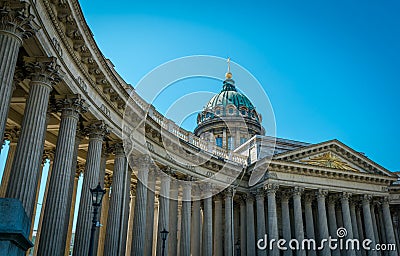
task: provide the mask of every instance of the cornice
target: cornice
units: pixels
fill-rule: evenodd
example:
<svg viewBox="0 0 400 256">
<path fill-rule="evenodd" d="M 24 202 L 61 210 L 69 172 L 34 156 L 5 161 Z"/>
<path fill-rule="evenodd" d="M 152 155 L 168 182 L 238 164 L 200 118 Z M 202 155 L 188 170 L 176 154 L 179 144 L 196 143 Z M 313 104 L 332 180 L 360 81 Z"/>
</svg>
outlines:
<svg viewBox="0 0 400 256">
<path fill-rule="evenodd" d="M 297 163 L 293 162 L 289 162 L 278 160 L 272 160 L 269 165 L 268 170 L 277 172 L 292 173 L 309 176 L 318 177 L 322 177 L 337 180 L 342 180 L 358 182 L 365 183 L 369 183 L 384 184 L 388 186 L 397 179 L 393 177 L 367 173 L 361 173 L 352 172 L 329 168 Z"/>
</svg>

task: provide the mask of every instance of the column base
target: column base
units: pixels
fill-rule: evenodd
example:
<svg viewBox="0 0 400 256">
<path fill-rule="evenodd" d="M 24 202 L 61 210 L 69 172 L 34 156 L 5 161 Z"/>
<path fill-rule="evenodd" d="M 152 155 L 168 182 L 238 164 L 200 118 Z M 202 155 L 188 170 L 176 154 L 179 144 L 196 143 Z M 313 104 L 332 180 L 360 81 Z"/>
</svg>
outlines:
<svg viewBox="0 0 400 256">
<path fill-rule="evenodd" d="M 33 246 L 32 242 L 29 239 L 30 226 L 31 222 L 27 216 L 20 200 L 11 198 L 0 198 L 0 255 L 24 255 L 29 248 Z"/>
</svg>

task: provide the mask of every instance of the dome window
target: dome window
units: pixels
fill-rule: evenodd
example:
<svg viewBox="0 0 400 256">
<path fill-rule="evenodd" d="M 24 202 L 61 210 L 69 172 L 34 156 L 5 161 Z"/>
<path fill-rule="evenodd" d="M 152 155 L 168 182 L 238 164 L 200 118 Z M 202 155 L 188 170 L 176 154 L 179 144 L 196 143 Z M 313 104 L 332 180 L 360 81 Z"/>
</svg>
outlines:
<svg viewBox="0 0 400 256">
<path fill-rule="evenodd" d="M 228 110 L 229 114 L 233 114 L 234 110 L 233 112 L 233 108 L 231 108 Z"/>
<path fill-rule="evenodd" d="M 242 109 L 241 112 L 242 115 L 245 116 L 247 114 L 245 109 Z"/>
</svg>

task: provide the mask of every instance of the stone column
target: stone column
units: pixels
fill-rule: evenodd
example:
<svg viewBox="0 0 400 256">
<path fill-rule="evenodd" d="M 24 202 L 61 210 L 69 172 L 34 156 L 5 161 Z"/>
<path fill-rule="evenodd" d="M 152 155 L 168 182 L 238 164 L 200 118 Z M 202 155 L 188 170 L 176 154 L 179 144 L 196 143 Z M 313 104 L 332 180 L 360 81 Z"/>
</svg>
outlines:
<svg viewBox="0 0 400 256">
<path fill-rule="evenodd" d="M 89 143 L 85 168 L 81 195 L 74 243 L 73 255 L 88 255 L 90 237 L 92 214 L 92 200 L 90 190 L 91 188 L 95 188 L 98 184 L 100 168 L 100 163 L 103 139 L 108 132 L 107 127 L 103 121 L 90 124 L 85 130 L 89 137 Z"/>
<path fill-rule="evenodd" d="M 376 217 L 375 211 L 375 207 L 377 202 L 375 200 L 373 201 L 372 201 L 370 205 L 372 221 L 374 234 L 375 240 L 375 244 L 379 244 L 380 243 L 380 239 L 378 229 Z M 376 251 L 377 255 L 379 256 L 381 255 L 381 251 Z"/>
<path fill-rule="evenodd" d="M 289 207 L 289 200 L 291 196 L 287 191 L 285 191 L 281 193 L 281 204 L 282 212 L 281 210 L 282 216 L 282 233 L 283 237 L 286 241 L 290 241 L 292 239 L 291 230 L 290 212 Z M 283 255 L 286 256 L 292 256 L 292 250 L 288 249 L 288 250 L 283 251 Z"/>
<path fill-rule="evenodd" d="M 214 255 L 217 256 L 222 256 L 223 254 L 223 235 L 222 230 L 223 232 L 222 219 L 222 199 L 221 195 L 217 194 L 219 195 L 214 196 Z"/>
<path fill-rule="evenodd" d="M 103 256 L 104 252 L 104 248 L 105 238 L 107 231 L 107 221 L 109 208 L 110 200 L 110 190 L 112 183 L 112 178 L 111 174 L 107 174 L 106 176 L 105 174 L 104 188 L 106 189 L 106 193 L 103 198 L 101 209 L 100 222 L 102 226 L 99 231 L 99 235 L 97 249 L 97 256 Z"/>
<path fill-rule="evenodd" d="M 76 201 L 77 190 L 77 186 L 80 174 L 81 174 L 80 168 L 76 168 L 76 172 L 74 178 L 73 188 L 72 193 L 72 199 L 70 211 L 69 215 L 69 219 L 67 235 L 65 250 L 64 256 L 69 256 L 70 252 L 70 247 L 72 234 L 72 230 L 74 217 Z"/>
<path fill-rule="evenodd" d="M 393 226 L 391 212 L 390 214 L 389 199 L 388 197 L 384 197 L 382 204 L 382 208 L 383 214 L 384 224 L 386 232 L 386 243 L 391 244 L 396 244 L 396 243 Z M 390 251 L 387 253 L 391 256 L 396 256 L 398 252 L 394 251 Z M 396 249 L 399 250 L 399 248 Z"/>
<path fill-rule="evenodd" d="M 147 211 L 146 220 L 146 232 L 145 234 L 144 255 L 149 256 L 153 255 L 152 254 L 153 245 L 154 225 L 154 216 L 155 216 L 154 212 L 155 202 L 155 188 L 156 178 L 155 171 L 153 168 L 149 169 L 148 179 L 147 194 L 147 200 L 146 213 Z"/>
<path fill-rule="evenodd" d="M 247 242 L 247 238 L 246 229 L 247 231 L 246 222 L 247 218 L 246 217 L 246 201 L 245 197 L 241 196 L 240 205 L 240 242 L 241 256 L 245 256 L 247 252 L 247 248 L 246 244 Z"/>
<path fill-rule="evenodd" d="M 347 230 L 347 236 L 344 238 L 348 239 L 352 239 L 354 238 L 352 225 L 351 218 L 349 202 L 349 197 L 350 199 L 351 195 L 352 194 L 345 192 L 341 194 L 341 200 L 342 212 L 344 228 Z M 356 255 L 355 251 L 358 249 L 354 250 L 346 250 L 346 254 L 349 256 L 354 256 Z"/>
<path fill-rule="evenodd" d="M 381 237 L 381 243 L 387 243 L 387 239 L 386 236 L 384 220 L 383 216 L 382 207 L 382 202 L 378 202 L 377 215 L 378 219 L 376 220 L 380 223 L 378 224 L 379 228 L 379 232 Z"/>
<path fill-rule="evenodd" d="M 33 250 L 33 255 L 36 256 L 38 253 L 38 249 L 42 232 L 41 232 L 44 215 L 44 209 L 46 208 L 46 204 L 47 196 L 49 191 L 48 189 L 50 181 L 53 163 L 54 161 L 54 152 L 55 152 L 54 148 L 52 149 L 44 149 L 43 151 L 41 168 L 40 177 L 44 166 L 47 161 L 49 162 L 49 166 L 48 173 L 46 181 L 44 195 L 43 195 L 41 208 L 39 214 L 39 223 L 38 223 L 36 235 L 35 242 Z M 34 224 L 32 220 L 31 229 L 32 230 L 33 230 L 33 226 Z M 36 202 L 37 202 L 38 194 L 37 192 L 36 198 Z M 41 187 L 39 186 L 40 182 L 38 182 L 38 187 Z M 37 179 L 40 180 L 42 179 Z"/>
<path fill-rule="evenodd" d="M 269 236 L 268 240 L 272 239 L 276 239 L 276 241 L 279 239 L 278 228 L 277 214 L 276 197 L 276 193 L 279 188 L 280 187 L 276 184 L 266 184 L 266 188 L 268 201 L 268 232 Z M 272 256 L 279 256 L 279 251 L 278 249 L 275 245 L 270 252 L 269 255 Z"/>
<path fill-rule="evenodd" d="M 201 244 L 201 218 L 200 214 L 201 208 L 200 210 L 201 204 L 197 197 L 196 199 L 193 199 L 192 208 L 191 230 L 191 255 L 196 256 L 200 256 Z M 192 186 L 192 194 L 194 194 L 193 188 Z"/>
<path fill-rule="evenodd" d="M 19 50 L 23 43 L 23 39 L 32 36 L 39 28 L 37 24 L 33 21 L 34 17 L 30 12 L 30 5 L 28 2 L 12 1 L 8 2 L 4 1 L 0 3 L 1 20 L 0 29 L 0 101 L 2 106 L 0 109 L 0 136 L 3 136 L 7 119 L 12 93 L 12 83 L 16 65 Z"/>
<path fill-rule="evenodd" d="M 233 209 L 233 204 L 232 200 L 233 194 L 233 188 L 229 187 L 224 191 L 225 210 L 224 241 L 224 255 L 227 256 L 233 255 L 233 228 L 233 217 L 232 213 Z"/>
<path fill-rule="evenodd" d="M 204 237 L 202 245 L 203 245 L 203 256 L 211 256 L 212 254 L 213 243 L 212 242 L 213 237 L 212 226 L 212 201 L 211 186 L 207 184 L 203 186 L 203 191 L 205 192 L 205 196 L 203 200 L 204 208 L 203 227 L 204 233 Z"/>
<path fill-rule="evenodd" d="M 19 130 L 17 127 L 13 127 L 15 128 L 5 130 L 5 134 L 4 139 L 9 141 L 9 148 L 8 152 L 1 182 L 0 191 L 0 197 L 5 197 L 6 192 L 11 172 L 11 168 L 14 157 L 18 138 Z"/>
<path fill-rule="evenodd" d="M 256 255 L 256 251 L 255 230 L 255 226 L 254 217 L 255 219 L 254 210 L 254 198 L 251 194 L 247 194 L 246 197 L 246 218 L 247 218 L 246 222 L 247 230 L 246 234 L 247 238 L 247 244 L 246 246 L 247 250 L 247 255 Z"/>
<path fill-rule="evenodd" d="M 168 167 L 165 173 L 161 173 L 161 184 L 159 200 L 160 202 L 158 225 L 157 240 L 157 255 L 161 255 L 162 253 L 162 243 L 163 243 L 160 232 L 165 229 L 169 231 L 169 218 L 170 188 L 171 178 L 170 176 L 172 173 L 171 169 Z M 168 254 L 168 241 L 166 241 L 165 244 L 165 251 L 164 255 L 167 256 Z"/>
<path fill-rule="evenodd" d="M 295 187 L 292 191 L 293 195 L 294 215 L 294 220 L 295 224 L 294 226 L 295 232 L 295 236 L 298 242 L 299 241 L 303 241 L 304 237 L 303 220 L 302 212 L 301 197 L 304 191 L 304 188 L 299 187 Z M 305 251 L 300 249 L 297 255 L 300 256 L 305 256 Z"/>
<path fill-rule="evenodd" d="M 100 240 L 100 233 L 106 229 L 106 224 L 107 222 L 109 201 L 110 195 L 110 191 L 106 191 L 106 193 L 103 198 L 103 202 L 99 209 L 99 213 L 98 217 L 102 226 L 100 229 L 96 230 L 95 234 L 94 243 L 94 254 L 99 254 L 103 255 L 104 251 L 105 233 L 102 240 Z M 101 158 L 100 163 L 99 182 L 101 187 L 105 188 L 106 170 L 107 159 L 112 151 L 112 149 L 108 146 L 108 142 L 104 143 L 103 144 Z M 106 178 L 110 179 L 110 184 L 107 189 L 109 189 L 111 185 L 111 174 Z M 106 194 L 108 196 L 107 202 L 105 202 L 105 198 Z M 105 206 L 107 203 L 107 209 Z"/>
<path fill-rule="evenodd" d="M 329 237 L 328 228 L 328 224 L 326 210 L 326 206 L 325 199 L 328 194 L 328 191 L 319 189 L 317 193 L 318 214 L 318 225 L 319 235 L 321 239 L 326 239 Z M 329 256 L 331 255 L 331 251 L 328 247 L 324 247 L 322 251 L 322 255 Z M 331 223 L 331 217 L 329 220 L 330 228 L 333 223 Z M 335 226 L 336 225 L 336 221 L 334 221 Z"/>
<path fill-rule="evenodd" d="M 144 255 L 145 236 L 146 232 L 146 219 L 147 211 L 146 213 L 147 199 L 147 192 L 148 176 L 149 168 L 151 164 L 151 158 L 147 155 L 142 155 L 136 160 L 138 167 L 138 172 L 137 177 L 138 179 L 136 193 L 134 222 L 133 225 L 133 232 L 132 237 L 133 239 L 131 247 L 131 256 L 140 255 Z"/>
<path fill-rule="evenodd" d="M 170 188 L 171 186 L 170 193 L 170 198 L 171 198 L 169 206 L 169 221 L 168 248 L 168 255 L 178 255 L 177 249 L 178 243 L 178 201 L 179 187 L 178 182 L 176 179 L 172 179 L 171 181 Z"/>
<path fill-rule="evenodd" d="M 314 239 L 315 241 L 314 222 L 312 204 L 312 203 L 314 199 L 314 195 L 308 193 L 308 194 L 305 195 L 304 202 L 305 202 L 304 206 L 305 212 L 306 232 L 306 237 L 309 239 Z M 308 256 L 316 256 L 316 248 L 314 251 L 314 248 L 310 248 L 312 249 L 308 250 Z"/>
<path fill-rule="evenodd" d="M 191 230 L 190 224 L 191 210 L 191 187 L 190 176 L 188 180 L 183 186 L 182 211 L 182 224 L 180 242 L 180 255 L 190 255 L 190 234 L 191 234 L 190 230 Z"/>
<path fill-rule="evenodd" d="M 57 101 L 57 105 L 61 111 L 61 119 L 56 148 L 52 173 L 48 189 L 49 191 L 46 204 L 41 232 L 41 237 L 38 252 L 39 255 L 63 255 L 65 251 L 65 246 L 68 230 L 69 217 L 71 206 L 70 185 L 75 174 L 72 160 L 76 165 L 76 160 L 74 158 L 76 129 L 80 113 L 86 110 L 86 105 L 79 95 L 75 95 L 66 97 Z"/>
<path fill-rule="evenodd" d="M 113 146 L 115 156 L 113 174 L 112 192 L 111 194 L 110 203 L 107 220 L 107 224 L 104 247 L 104 255 L 122 255 L 120 251 L 120 244 L 123 242 L 120 239 L 121 228 L 123 219 L 121 218 L 123 209 L 124 199 L 124 190 L 126 183 L 126 160 L 122 143 L 118 143 Z"/>
<path fill-rule="evenodd" d="M 364 236 L 363 223 L 361 215 L 362 209 L 362 207 L 358 205 L 357 206 L 356 214 L 358 230 L 358 234 L 360 241 L 362 241 L 364 240 Z M 361 250 L 361 252 L 362 256 L 366 256 L 366 254 L 367 254 L 365 250 Z M 359 202 L 358 204 L 360 204 Z"/>
<path fill-rule="evenodd" d="M 14 198 L 21 200 L 29 219 L 32 219 L 38 180 L 38 168 L 40 165 L 42 152 L 38 151 L 42 146 L 44 138 L 44 131 L 46 123 L 46 115 L 50 93 L 53 85 L 57 84 L 60 80 L 60 74 L 59 70 L 60 66 L 56 64 L 56 58 L 35 58 L 31 57 L 25 59 L 27 69 L 30 73 L 30 89 L 23 117 L 19 142 L 17 146 L 13 163 L 11 170 L 12 174 L 10 178 L 5 197 Z"/>
<path fill-rule="evenodd" d="M 265 211 L 264 207 L 265 203 L 265 193 L 264 188 L 261 188 L 257 190 L 256 195 L 256 202 L 257 222 L 257 234 L 256 241 L 260 240 L 258 239 L 263 239 L 266 233 L 265 215 Z M 257 255 L 262 256 L 266 256 L 267 254 L 267 250 L 259 250 L 257 247 Z"/>
<path fill-rule="evenodd" d="M 333 195 L 330 195 L 328 198 L 328 218 L 329 232 L 330 236 L 334 239 L 337 239 L 337 228 L 338 230 L 336 219 L 336 214 L 335 205 L 337 200 L 337 196 Z M 340 251 L 338 248 L 334 250 L 332 250 L 332 256 L 340 256 Z M 320 237 L 324 238 L 326 237 L 322 236 Z"/>
<path fill-rule="evenodd" d="M 126 255 L 129 255 L 131 250 L 132 237 L 133 223 L 134 210 L 136 194 L 135 191 L 136 190 L 134 185 L 132 183 L 130 186 L 130 208 L 128 229 L 127 236 Z"/>
<path fill-rule="evenodd" d="M 370 246 L 371 248 L 375 248 L 376 243 L 375 242 L 375 238 L 372 220 L 370 204 L 370 200 L 372 199 L 372 195 L 364 195 L 362 198 L 362 204 L 364 221 L 366 238 L 371 240 L 372 242 Z M 372 256 L 376 256 L 377 254 L 375 250 L 369 250 L 368 255 Z"/>
<path fill-rule="evenodd" d="M 350 203 L 350 211 L 351 219 L 353 234 L 354 239 L 359 239 L 357 240 L 361 241 L 359 238 L 359 234 L 357 220 L 355 205 L 355 204 L 354 200 L 351 200 Z M 356 250 L 356 254 L 357 256 L 361 256 L 362 255 L 361 250 Z"/>
</svg>

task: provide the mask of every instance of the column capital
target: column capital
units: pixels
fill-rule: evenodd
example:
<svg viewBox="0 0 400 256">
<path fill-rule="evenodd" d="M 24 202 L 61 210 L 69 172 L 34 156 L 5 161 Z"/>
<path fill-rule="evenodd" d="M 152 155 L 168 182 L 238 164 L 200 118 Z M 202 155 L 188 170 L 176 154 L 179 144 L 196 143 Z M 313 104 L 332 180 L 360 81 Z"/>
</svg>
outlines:
<svg viewBox="0 0 400 256">
<path fill-rule="evenodd" d="M 56 96 L 55 103 L 57 110 L 63 113 L 63 115 L 72 116 L 70 117 L 78 118 L 79 114 L 87 112 L 88 106 L 84 99 L 83 100 L 80 94 L 76 94 L 74 95 L 73 95 Z"/>
<path fill-rule="evenodd" d="M 348 201 L 350 198 L 351 200 L 352 194 L 352 193 L 347 192 L 343 192 L 343 194 L 342 192 L 340 196 L 341 200 L 341 201 L 345 201 L 343 200 Z"/>
<path fill-rule="evenodd" d="M 223 192 L 224 196 L 224 198 L 231 197 L 233 196 L 234 188 L 232 186 L 228 186 Z"/>
<path fill-rule="evenodd" d="M 306 204 L 310 204 L 314 201 L 315 197 L 315 194 L 311 193 L 305 193 L 305 195 L 304 200 Z"/>
<path fill-rule="evenodd" d="M 317 192 L 316 190 L 316 195 L 318 199 L 322 198 L 326 198 L 324 197 L 328 196 L 329 192 L 328 190 L 320 189 L 319 188 Z"/>
<path fill-rule="evenodd" d="M 112 175 L 108 173 L 105 175 L 105 179 L 104 184 L 105 188 L 109 189 L 111 187 L 112 183 Z"/>
<path fill-rule="evenodd" d="M 144 154 L 137 156 L 134 160 L 135 165 L 136 165 L 140 168 L 150 168 L 153 164 L 153 162 L 151 156 L 146 154 Z"/>
<path fill-rule="evenodd" d="M 24 60 L 25 64 L 25 68 L 29 73 L 28 77 L 30 78 L 31 82 L 40 83 L 45 84 L 51 87 L 55 85 L 60 82 L 64 74 L 60 69 L 60 65 L 57 64 L 57 58 L 53 57 L 26 57 L 25 55 Z"/>
<path fill-rule="evenodd" d="M 264 188 L 258 188 L 257 190 L 253 191 L 253 192 L 255 196 L 256 200 L 263 200 L 265 196 L 265 192 Z"/>
<path fill-rule="evenodd" d="M 4 140 L 9 140 L 11 144 L 12 143 L 16 143 L 18 139 L 20 131 L 20 129 L 19 128 L 15 126 L 16 127 L 6 129 L 4 135 Z"/>
<path fill-rule="evenodd" d="M 373 196 L 369 194 L 364 194 L 366 195 L 362 195 L 361 198 L 361 199 L 363 203 L 367 203 L 369 204 L 373 197 Z"/>
<path fill-rule="evenodd" d="M 51 162 L 52 161 L 54 160 L 55 148 L 50 148 L 52 149 L 44 149 L 42 157 L 43 164 L 48 158 Z"/>
<path fill-rule="evenodd" d="M 389 204 L 390 203 L 390 199 L 389 196 L 384 196 L 381 198 L 381 202 L 384 206 L 384 204 Z"/>
<path fill-rule="evenodd" d="M 84 127 L 84 131 L 89 137 L 89 139 L 96 139 L 103 140 L 106 135 L 109 134 L 108 126 L 106 125 L 104 121 L 100 120 L 102 121 L 97 121 L 92 123 L 85 128 Z"/>
<path fill-rule="evenodd" d="M 335 205 L 338 200 L 338 195 L 334 194 L 330 194 L 328 197 L 328 201 L 327 199 L 328 205 Z"/>
<path fill-rule="evenodd" d="M 268 195 L 270 194 L 274 194 L 278 191 L 279 187 L 279 185 L 275 183 L 266 183 L 264 187 Z"/>
<path fill-rule="evenodd" d="M 254 201 L 255 198 L 253 194 L 251 193 L 247 193 L 242 196 L 246 202 L 250 201 Z"/>
<path fill-rule="evenodd" d="M 40 27 L 34 20 L 34 16 L 30 12 L 30 5 L 28 1 L 12 1 L 0 1 L 0 12 L 2 15 L 0 21 L 0 33 L 8 33 L 18 38 L 22 46 L 22 39 L 30 37 L 38 31 Z"/>
<path fill-rule="evenodd" d="M 284 202 L 282 201 L 288 202 L 292 195 L 290 192 L 291 191 L 286 190 L 282 190 L 279 194 L 279 196 L 282 202 Z"/>
<path fill-rule="evenodd" d="M 76 168 L 76 172 L 75 176 L 78 177 L 79 177 L 81 173 L 83 173 L 85 169 L 85 164 L 83 163 L 79 163 L 78 161 Z"/>
<path fill-rule="evenodd" d="M 115 156 L 116 157 L 125 157 L 125 154 L 123 144 L 122 142 L 117 142 L 119 143 L 116 143 L 111 146 L 110 145 L 110 150 L 111 148 L 113 152 Z"/>
<path fill-rule="evenodd" d="M 304 192 L 304 188 L 302 187 L 296 186 L 298 187 L 294 187 L 291 191 L 294 197 L 295 196 L 301 196 Z"/>
</svg>

